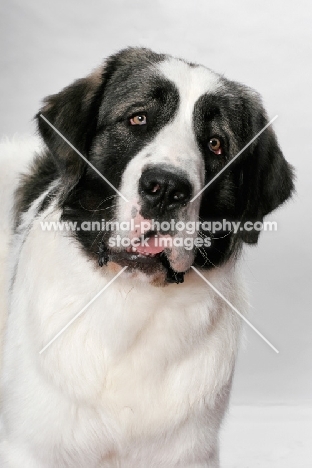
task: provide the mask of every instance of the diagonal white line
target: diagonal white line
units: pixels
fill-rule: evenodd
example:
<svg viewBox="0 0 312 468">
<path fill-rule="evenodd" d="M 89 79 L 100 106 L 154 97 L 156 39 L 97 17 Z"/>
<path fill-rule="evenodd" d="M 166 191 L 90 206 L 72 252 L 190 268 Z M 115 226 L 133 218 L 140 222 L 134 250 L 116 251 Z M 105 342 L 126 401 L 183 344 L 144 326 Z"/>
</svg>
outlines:
<svg viewBox="0 0 312 468">
<path fill-rule="evenodd" d="M 127 268 L 127 266 L 126 266 L 111 280 L 94 296 L 92 300 L 91 300 L 69 321 L 66 326 L 65 326 L 51 339 L 49 343 L 42 348 L 38 354 L 42 354 L 59 336 L 77 319 L 94 301 L 112 284 Z"/>
<path fill-rule="evenodd" d="M 277 119 L 278 115 L 277 115 L 269 121 L 264 127 L 264 128 L 255 135 L 236 155 L 233 159 L 232 159 L 220 170 L 218 174 L 211 179 L 190 201 L 190 203 L 191 203 L 213 183 L 230 165 L 248 148 L 265 130 Z"/>
<path fill-rule="evenodd" d="M 80 153 L 68 139 L 63 135 L 61 133 L 54 125 L 49 122 L 43 114 L 39 114 L 42 119 L 64 140 L 88 165 L 110 186 L 115 192 L 127 202 L 129 201 L 106 177 L 99 171 L 98 170 L 95 166 L 90 163 L 86 157 Z"/>
<path fill-rule="evenodd" d="M 236 313 L 259 335 L 278 355 L 279 351 L 258 331 L 243 315 L 224 297 L 200 272 L 193 266 L 190 267 L 210 286 Z"/>
</svg>

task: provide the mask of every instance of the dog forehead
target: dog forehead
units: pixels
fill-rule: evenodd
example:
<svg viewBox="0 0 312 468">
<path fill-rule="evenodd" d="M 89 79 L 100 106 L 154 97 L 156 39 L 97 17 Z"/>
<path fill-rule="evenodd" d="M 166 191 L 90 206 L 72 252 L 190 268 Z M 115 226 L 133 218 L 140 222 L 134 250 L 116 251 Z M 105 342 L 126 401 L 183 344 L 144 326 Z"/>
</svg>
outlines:
<svg viewBox="0 0 312 468">
<path fill-rule="evenodd" d="M 186 110 L 187 108 L 192 112 L 195 104 L 201 96 L 209 93 L 213 93 L 222 87 L 221 76 L 207 68 L 199 65 L 193 65 L 178 59 L 172 58 L 171 57 L 156 65 L 161 75 L 174 84 L 179 93 L 180 103 L 180 107 Z"/>
</svg>

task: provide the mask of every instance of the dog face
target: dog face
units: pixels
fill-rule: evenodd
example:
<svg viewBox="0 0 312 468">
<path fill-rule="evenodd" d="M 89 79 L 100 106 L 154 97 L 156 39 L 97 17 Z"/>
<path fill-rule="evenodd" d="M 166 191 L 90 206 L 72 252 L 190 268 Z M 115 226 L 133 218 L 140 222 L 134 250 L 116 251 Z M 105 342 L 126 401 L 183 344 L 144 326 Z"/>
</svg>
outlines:
<svg viewBox="0 0 312 468">
<path fill-rule="evenodd" d="M 88 166 L 77 153 L 38 116 L 39 129 L 50 152 L 45 158 L 52 158 L 61 181 L 60 205 L 63 213 L 63 220 L 77 222 L 109 220 L 111 229 L 98 232 L 76 231 L 75 235 L 86 254 L 96 260 L 99 241 L 107 255 L 108 263 L 128 266 L 130 271 L 142 271 L 148 279 L 167 276 L 170 269 L 175 274 L 185 272 L 193 265 L 210 268 L 225 261 L 238 250 L 243 241 L 256 244 L 259 232 L 240 230 L 234 233 L 231 227 L 224 227 L 215 235 L 203 230 L 201 223 L 224 220 L 239 222 L 259 221 L 289 197 L 293 189 L 291 168 L 282 155 L 271 127 L 267 128 L 236 160 L 220 173 L 236 155 L 269 122 L 257 93 L 243 85 L 230 81 L 206 68 L 143 49 L 126 49 L 108 59 L 103 67 L 55 95 L 47 98 L 41 113 L 52 124 L 89 160 L 93 167 Z M 191 222 L 195 228 L 192 232 L 177 228 Z M 106 177 L 112 186 L 103 181 L 94 168 Z M 201 193 L 202 189 L 214 178 L 213 182 Z M 113 186 L 124 196 L 119 197 Z"/>
</svg>

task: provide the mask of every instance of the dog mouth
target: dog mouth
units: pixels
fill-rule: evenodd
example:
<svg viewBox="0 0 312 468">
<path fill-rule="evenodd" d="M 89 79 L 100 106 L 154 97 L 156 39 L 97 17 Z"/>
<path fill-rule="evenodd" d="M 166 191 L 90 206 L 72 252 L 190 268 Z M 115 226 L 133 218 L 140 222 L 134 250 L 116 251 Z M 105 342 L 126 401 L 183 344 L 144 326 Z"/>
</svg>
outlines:
<svg viewBox="0 0 312 468">
<path fill-rule="evenodd" d="M 144 257 L 155 257 L 160 254 L 164 252 L 165 246 L 161 245 L 160 240 L 161 242 L 161 237 L 158 236 L 157 232 L 153 231 L 150 231 L 142 236 L 141 242 L 137 242 L 136 244 L 132 245 L 126 249 L 126 252 L 132 254 Z"/>
<path fill-rule="evenodd" d="M 159 243 L 159 236 L 154 232 L 148 232 L 143 236 L 142 241 L 130 246 L 123 250 L 110 250 L 100 247 L 99 258 L 99 265 L 102 266 L 110 262 L 116 263 L 122 267 L 127 266 L 131 271 L 138 270 L 148 275 L 151 275 L 157 273 L 165 273 L 166 283 L 182 283 L 184 279 L 184 272 L 176 272 L 171 266 L 169 259 L 170 250 Z"/>
<path fill-rule="evenodd" d="M 136 268 L 142 270 L 148 270 L 144 272 L 150 272 L 151 269 L 155 269 L 157 265 L 162 266 L 162 258 L 165 254 L 165 247 L 158 244 L 159 238 L 155 232 L 149 232 L 142 236 L 141 240 L 123 250 L 110 251 L 108 257 L 108 261 L 113 261 L 120 264 L 122 266 L 127 266 L 133 269 Z"/>
<path fill-rule="evenodd" d="M 153 266 L 157 264 L 157 263 L 161 263 L 161 254 L 149 254 L 145 253 L 143 254 L 138 252 L 122 251 L 111 251 L 108 255 L 108 261 L 118 263 L 122 266 L 127 266 L 134 269 L 135 268 L 143 269 L 144 267 L 149 265 Z"/>
</svg>

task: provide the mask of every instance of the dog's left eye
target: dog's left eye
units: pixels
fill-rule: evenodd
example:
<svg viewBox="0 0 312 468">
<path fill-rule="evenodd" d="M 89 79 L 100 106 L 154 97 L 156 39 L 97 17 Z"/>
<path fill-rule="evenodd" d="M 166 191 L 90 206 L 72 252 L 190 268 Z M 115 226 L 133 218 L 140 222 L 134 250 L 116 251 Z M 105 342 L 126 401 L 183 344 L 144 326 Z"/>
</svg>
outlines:
<svg viewBox="0 0 312 468">
<path fill-rule="evenodd" d="M 141 113 L 143 114 L 138 114 L 130 118 L 130 124 L 134 126 L 137 125 L 142 126 L 147 124 L 147 118 L 146 114 Z"/>
<path fill-rule="evenodd" d="M 215 154 L 219 155 L 222 154 L 222 146 L 221 142 L 219 138 L 214 137 L 210 139 L 209 142 L 208 146 L 211 151 Z"/>
</svg>

